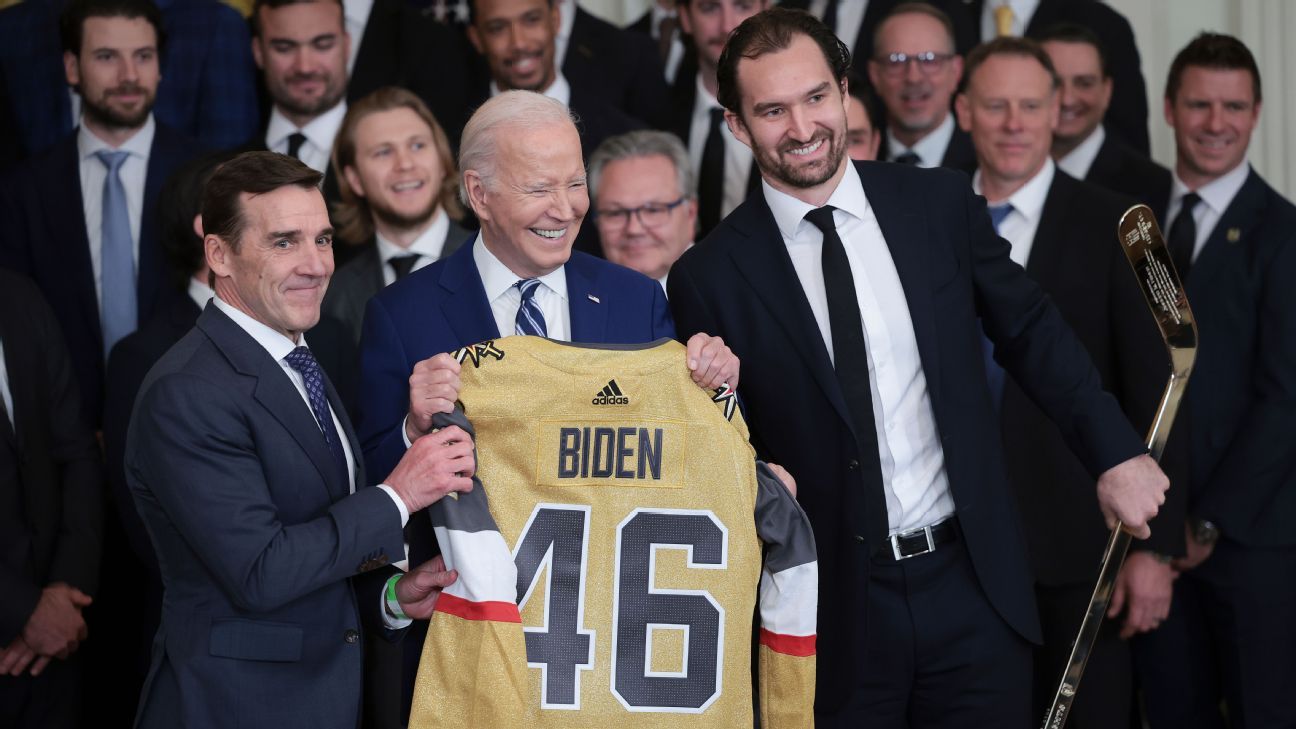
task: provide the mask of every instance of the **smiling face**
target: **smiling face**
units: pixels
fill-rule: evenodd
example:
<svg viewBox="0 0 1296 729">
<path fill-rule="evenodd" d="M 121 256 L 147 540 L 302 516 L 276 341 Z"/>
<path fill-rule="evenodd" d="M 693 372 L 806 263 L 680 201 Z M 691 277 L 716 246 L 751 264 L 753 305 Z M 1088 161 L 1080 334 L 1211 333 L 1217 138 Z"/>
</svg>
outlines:
<svg viewBox="0 0 1296 729">
<path fill-rule="evenodd" d="M 300 333 L 318 323 L 320 304 L 334 269 L 332 246 L 333 232 L 322 195 L 318 189 L 289 185 L 261 195 L 241 194 L 240 199 L 244 224 L 239 244 L 235 246 L 215 235 L 208 235 L 204 240 L 208 263 L 216 277 L 216 293 L 225 301 L 263 324 L 295 341 Z"/>
<path fill-rule="evenodd" d="M 478 170 L 466 169 L 463 176 L 470 203 L 481 223 L 483 239 L 488 249 L 514 273 L 521 277 L 538 277 L 551 272 L 566 263 L 581 223 L 590 208 L 579 136 L 572 122 L 561 122 L 529 129 L 506 126 L 495 131 L 494 178 L 484 178 Z"/>
<path fill-rule="evenodd" d="M 682 30 L 691 37 L 698 56 L 699 63 L 707 73 L 713 76 L 725 44 L 731 32 L 746 19 L 766 8 L 766 0 L 691 0 L 678 6 L 679 23 Z"/>
<path fill-rule="evenodd" d="M 662 222 L 652 226 L 644 225 L 641 212 L 626 217 L 615 213 L 650 206 L 663 209 L 680 200 L 683 195 L 679 187 L 677 172 L 670 158 L 663 154 L 619 159 L 608 163 L 600 176 L 597 195 L 598 226 L 604 253 L 611 262 L 631 268 L 655 279 L 663 277 L 693 239 L 697 213 L 697 200 L 686 199 L 671 208 Z"/>
<path fill-rule="evenodd" d="M 957 98 L 956 106 L 961 127 L 971 135 L 987 197 L 994 194 L 996 200 L 1006 197 L 1028 181 L 1043 168 L 1049 156 L 1053 129 L 1058 116 L 1058 97 L 1047 69 L 1033 57 L 1011 54 L 990 55 L 969 78 L 966 91 Z"/>
<path fill-rule="evenodd" d="M 310 0 L 274 8 L 267 6 L 260 7 L 258 18 L 260 30 L 252 45 L 255 62 L 263 70 L 267 89 L 275 104 L 286 117 L 299 127 L 338 104 L 345 93 L 347 81 L 346 63 L 350 41 L 345 30 L 341 3 L 330 0 Z"/>
<path fill-rule="evenodd" d="M 1059 117 L 1053 143 L 1055 152 L 1059 156 L 1068 153 L 1092 134 L 1102 121 L 1111 100 L 1112 80 L 1103 75 L 1100 57 L 1096 48 L 1088 43 L 1060 41 L 1049 41 L 1041 44 L 1050 57 L 1061 80 Z"/>
<path fill-rule="evenodd" d="M 85 116 L 88 126 L 114 130 L 137 129 L 145 123 L 152 108 L 160 79 L 160 69 L 156 33 L 146 18 L 105 17 L 91 16 L 84 21 L 80 54 L 65 53 L 64 58 L 66 78 L 69 84 L 77 87 L 83 100 Z"/>
<path fill-rule="evenodd" d="M 1261 105 L 1255 98 L 1253 80 L 1249 71 L 1242 69 L 1216 69 L 1189 65 L 1183 72 L 1175 98 L 1165 100 L 1164 111 L 1166 120 L 1174 129 L 1177 153 L 1176 170 L 1179 177 L 1189 188 L 1194 190 L 1234 169 L 1245 160 L 1251 136 L 1258 122 Z"/>
<path fill-rule="evenodd" d="M 868 65 L 870 78 L 886 109 L 887 123 L 893 134 L 906 145 L 911 145 L 938 127 L 946 118 L 963 69 L 962 57 L 955 56 L 934 63 L 926 71 L 914 58 L 920 54 L 933 53 L 940 57 L 954 53 L 953 41 L 940 21 L 924 13 L 908 12 L 889 17 L 879 28 L 874 57 Z M 911 60 L 902 67 L 890 68 L 885 61 L 892 54 L 906 54 Z"/>
<path fill-rule="evenodd" d="M 386 235 L 385 227 L 407 230 L 420 227 L 429 222 L 438 205 L 438 197 L 446 174 L 439 157 L 431 128 L 412 109 L 401 107 L 367 114 L 355 127 L 355 163 L 344 170 L 346 181 L 356 195 L 366 200 L 380 230 Z"/>
<path fill-rule="evenodd" d="M 493 80 L 503 90 L 527 90 L 540 92 L 548 88 L 555 80 L 555 41 L 560 23 L 559 8 L 546 0 L 474 0 L 474 21 L 467 29 L 468 37 L 478 52 L 485 57 Z"/>
<path fill-rule="evenodd" d="M 797 34 L 785 50 L 766 53 L 754 59 L 744 58 L 738 62 L 736 76 L 740 93 L 741 115 L 726 111 L 726 118 L 735 136 L 752 149 L 754 158 L 766 180 L 777 189 L 817 206 L 831 194 L 844 170 L 846 127 L 846 104 L 844 96 L 819 46 L 808 36 Z"/>
</svg>

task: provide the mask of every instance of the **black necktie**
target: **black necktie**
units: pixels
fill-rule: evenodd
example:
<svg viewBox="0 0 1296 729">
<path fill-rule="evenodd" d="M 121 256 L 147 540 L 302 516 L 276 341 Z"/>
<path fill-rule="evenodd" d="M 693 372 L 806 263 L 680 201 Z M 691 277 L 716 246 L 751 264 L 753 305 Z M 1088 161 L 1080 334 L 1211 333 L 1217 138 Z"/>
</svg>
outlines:
<svg viewBox="0 0 1296 729">
<path fill-rule="evenodd" d="M 387 261 L 394 271 L 397 281 L 401 280 L 411 272 L 413 267 L 420 257 L 420 254 L 407 254 L 393 257 Z"/>
<path fill-rule="evenodd" d="M 838 0 L 828 0 L 826 7 L 823 14 L 822 22 L 832 30 L 836 34 L 840 36 L 837 26 L 837 20 Z"/>
<path fill-rule="evenodd" d="M 898 154 L 893 160 L 894 162 L 907 165 L 917 166 L 921 161 L 920 156 L 911 150 Z"/>
<path fill-rule="evenodd" d="M 1196 192 L 1189 192 L 1183 197 L 1181 208 L 1170 228 L 1168 246 L 1170 254 L 1181 281 L 1186 280 L 1190 271 L 1197 235 L 1197 227 L 1193 213 L 1201 198 Z"/>
<path fill-rule="evenodd" d="M 724 109 L 717 107 L 710 110 L 710 126 L 703 150 L 699 180 L 700 233 L 698 239 L 699 241 L 721 221 L 724 191 L 725 153 L 722 129 Z"/>
<path fill-rule="evenodd" d="M 299 153 L 302 146 L 306 141 L 305 135 L 300 132 L 294 132 L 288 136 L 288 149 L 287 154 L 292 157 L 300 159 Z"/>
<path fill-rule="evenodd" d="M 867 347 L 851 267 L 842 242 L 836 230 L 832 205 L 811 210 L 805 217 L 823 233 L 821 265 L 827 300 L 836 376 L 852 418 L 860 461 L 850 464 L 850 469 L 862 469 L 866 492 L 865 497 L 869 514 L 868 539 L 872 547 L 880 545 L 888 533 L 888 520 L 881 473 L 878 441 L 871 398 Z"/>
</svg>

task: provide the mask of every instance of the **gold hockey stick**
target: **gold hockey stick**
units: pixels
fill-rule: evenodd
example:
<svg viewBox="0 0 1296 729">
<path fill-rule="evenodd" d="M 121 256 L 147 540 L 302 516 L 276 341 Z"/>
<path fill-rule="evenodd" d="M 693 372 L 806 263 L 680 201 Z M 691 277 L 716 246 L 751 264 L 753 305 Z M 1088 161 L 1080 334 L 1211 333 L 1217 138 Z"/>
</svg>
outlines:
<svg viewBox="0 0 1296 729">
<path fill-rule="evenodd" d="M 1152 211 L 1145 204 L 1131 207 L 1123 216 L 1117 229 L 1120 242 L 1158 326 L 1170 356 L 1171 373 L 1147 437 L 1147 446 L 1152 457 L 1159 461 L 1188 381 L 1197 350 L 1197 333 L 1193 316 L 1184 291 Z M 1131 536 L 1119 523 L 1108 539 L 1098 579 L 1077 637 L 1072 646 L 1067 666 L 1043 725 L 1044 729 L 1062 729 L 1066 722 L 1096 637 L 1108 607 L 1121 566 L 1131 541 Z"/>
</svg>

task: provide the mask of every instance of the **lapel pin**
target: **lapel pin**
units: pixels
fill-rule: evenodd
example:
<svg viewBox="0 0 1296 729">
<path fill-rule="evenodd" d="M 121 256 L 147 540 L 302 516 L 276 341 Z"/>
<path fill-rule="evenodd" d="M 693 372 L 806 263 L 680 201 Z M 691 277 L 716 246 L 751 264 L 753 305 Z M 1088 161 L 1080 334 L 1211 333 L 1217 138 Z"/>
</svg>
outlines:
<svg viewBox="0 0 1296 729">
<path fill-rule="evenodd" d="M 597 304 L 597 303 L 601 303 L 600 299 L 597 297 L 591 294 L 587 294 L 587 298 L 591 301 Z"/>
<path fill-rule="evenodd" d="M 1228 243 L 1236 243 L 1240 240 L 1241 232 L 1239 228 L 1234 227 L 1227 230 L 1226 236 Z"/>
</svg>

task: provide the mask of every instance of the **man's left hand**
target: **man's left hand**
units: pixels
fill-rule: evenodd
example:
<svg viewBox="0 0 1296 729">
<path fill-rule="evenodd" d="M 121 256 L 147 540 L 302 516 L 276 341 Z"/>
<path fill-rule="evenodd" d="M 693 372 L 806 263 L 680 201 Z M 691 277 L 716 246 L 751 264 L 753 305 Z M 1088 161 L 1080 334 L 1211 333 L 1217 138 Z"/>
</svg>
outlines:
<svg viewBox="0 0 1296 729">
<path fill-rule="evenodd" d="M 1151 533 L 1148 523 L 1157 514 L 1159 507 L 1165 502 L 1165 492 L 1169 486 L 1168 479 L 1151 456 L 1145 454 L 1130 459 L 1115 466 L 1102 473 L 1097 482 L 1099 504 L 1109 528 L 1114 528 L 1118 522 L 1136 538 L 1147 539 Z"/>
<path fill-rule="evenodd" d="M 726 384 L 731 388 L 737 390 L 740 364 L 738 358 L 720 337 L 713 337 L 704 333 L 696 333 L 687 342 L 687 362 L 693 381 L 703 388 L 714 389 Z"/>
<path fill-rule="evenodd" d="M 1150 632 L 1158 627 L 1169 615 L 1173 592 L 1173 583 L 1178 575 L 1169 564 L 1158 560 L 1154 554 L 1144 551 L 1135 551 L 1128 556 L 1118 576 L 1108 613 L 1108 618 L 1115 618 L 1125 609 L 1126 617 L 1120 633 L 1121 639 L 1127 639 L 1138 633 Z"/>
<path fill-rule="evenodd" d="M 409 617 L 417 619 L 427 619 L 431 617 L 440 594 L 444 588 L 454 583 L 457 578 L 457 570 L 446 570 L 443 557 L 437 555 L 400 578 L 396 584 L 396 595 L 402 611 Z"/>
</svg>

